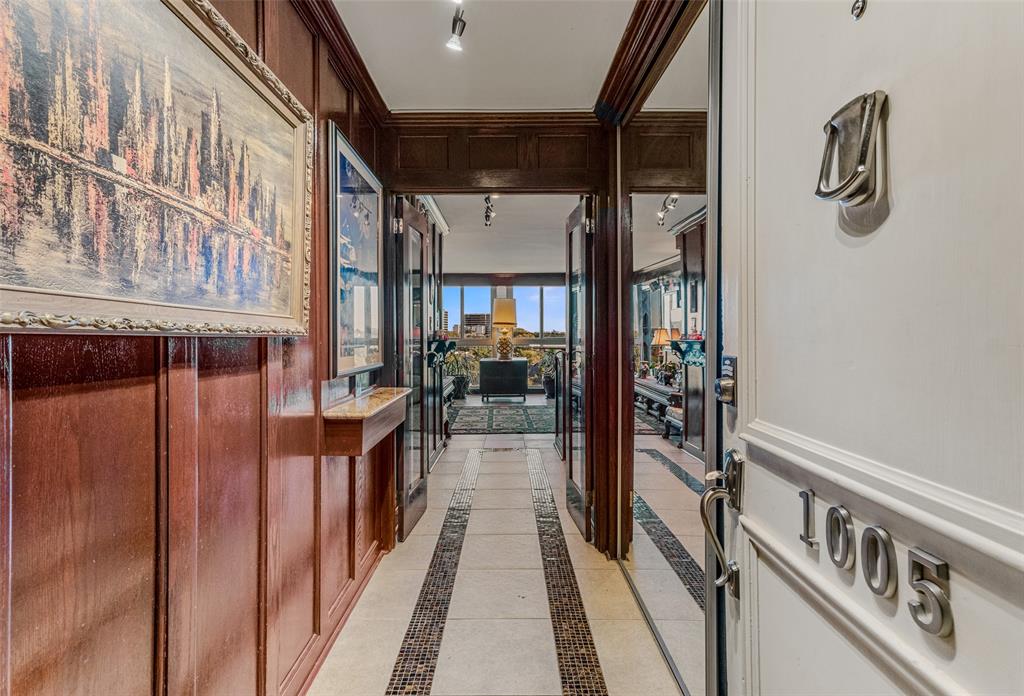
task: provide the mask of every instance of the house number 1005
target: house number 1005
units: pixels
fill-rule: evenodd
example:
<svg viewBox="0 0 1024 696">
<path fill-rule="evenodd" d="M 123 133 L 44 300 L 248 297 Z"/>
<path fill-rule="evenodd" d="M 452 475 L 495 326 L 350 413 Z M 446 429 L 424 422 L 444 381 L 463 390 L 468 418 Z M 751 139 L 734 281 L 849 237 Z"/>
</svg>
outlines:
<svg viewBox="0 0 1024 696">
<path fill-rule="evenodd" d="M 909 583 L 917 598 L 908 602 L 910 614 L 919 627 L 931 634 L 947 637 L 953 630 L 952 612 L 949 597 L 949 567 L 945 561 L 914 546 L 908 553 Z M 895 595 L 898 571 L 894 544 L 890 534 L 880 526 L 873 525 L 865 527 L 860 540 L 860 557 L 862 572 L 867 586 L 877 595 L 887 598 Z M 827 511 L 825 521 L 825 537 L 827 553 L 834 565 L 845 570 L 852 570 L 857 556 L 853 520 L 848 510 L 840 505 L 833 505 Z M 814 492 L 808 489 L 800 492 L 803 510 L 803 529 L 799 537 L 803 543 L 813 548 L 819 547 L 814 530 Z"/>
</svg>

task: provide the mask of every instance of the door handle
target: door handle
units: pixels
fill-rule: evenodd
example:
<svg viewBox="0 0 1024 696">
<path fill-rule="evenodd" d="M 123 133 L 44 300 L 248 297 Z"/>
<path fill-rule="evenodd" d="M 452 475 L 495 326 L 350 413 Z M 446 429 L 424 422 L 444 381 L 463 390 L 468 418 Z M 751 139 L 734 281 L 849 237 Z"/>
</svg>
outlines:
<svg viewBox="0 0 1024 696">
<path fill-rule="evenodd" d="M 725 499 L 731 508 L 739 510 L 742 493 L 742 474 L 744 459 L 734 448 L 725 453 L 725 471 L 716 470 L 706 474 L 705 481 L 710 484 L 701 496 L 700 503 L 700 515 L 705 532 L 713 547 L 721 572 L 714 582 L 717 587 L 726 587 L 732 597 L 739 598 L 739 567 L 736 561 L 728 558 L 724 549 L 716 534 L 711 517 L 711 506 L 719 499 Z"/>
</svg>

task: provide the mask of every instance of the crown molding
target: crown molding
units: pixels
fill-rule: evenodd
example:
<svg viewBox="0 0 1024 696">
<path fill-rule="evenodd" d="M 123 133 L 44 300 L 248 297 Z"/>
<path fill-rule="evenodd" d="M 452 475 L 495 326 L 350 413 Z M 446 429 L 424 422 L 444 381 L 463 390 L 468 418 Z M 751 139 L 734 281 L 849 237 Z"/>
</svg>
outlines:
<svg viewBox="0 0 1024 696">
<path fill-rule="evenodd" d="M 622 125 L 638 112 L 665 71 L 708 0 L 638 0 L 612 61 L 594 108 L 597 118 L 613 126 Z"/>
</svg>

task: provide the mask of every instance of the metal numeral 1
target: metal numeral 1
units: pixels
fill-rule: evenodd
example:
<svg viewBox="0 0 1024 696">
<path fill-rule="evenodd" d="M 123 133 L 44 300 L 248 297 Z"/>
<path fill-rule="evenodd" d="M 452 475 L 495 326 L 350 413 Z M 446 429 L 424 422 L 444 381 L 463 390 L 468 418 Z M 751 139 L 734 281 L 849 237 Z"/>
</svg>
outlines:
<svg viewBox="0 0 1024 696">
<path fill-rule="evenodd" d="M 799 495 L 802 500 L 803 530 L 799 536 L 800 540 L 809 547 L 814 548 L 818 548 L 818 542 L 815 538 L 814 533 L 814 492 L 810 489 L 800 491 Z"/>
<path fill-rule="evenodd" d="M 950 600 L 948 596 L 949 586 L 949 568 L 947 563 L 941 559 L 916 547 L 909 549 L 909 580 L 911 588 L 917 593 L 919 600 L 910 600 L 908 605 L 912 617 L 919 627 L 929 633 L 939 636 L 947 636 L 952 632 L 953 624 Z"/>
<path fill-rule="evenodd" d="M 826 543 L 829 555 L 833 563 L 838 567 L 848 570 L 853 567 L 855 560 L 855 552 L 852 543 L 854 532 L 852 518 L 849 512 L 843 506 L 831 506 L 827 512 L 826 517 Z"/>
<path fill-rule="evenodd" d="M 896 562 L 894 545 L 890 534 L 880 526 L 869 526 L 864 531 L 861 538 L 861 564 L 864 578 L 868 586 L 874 593 L 883 597 L 891 597 L 896 591 Z"/>
</svg>

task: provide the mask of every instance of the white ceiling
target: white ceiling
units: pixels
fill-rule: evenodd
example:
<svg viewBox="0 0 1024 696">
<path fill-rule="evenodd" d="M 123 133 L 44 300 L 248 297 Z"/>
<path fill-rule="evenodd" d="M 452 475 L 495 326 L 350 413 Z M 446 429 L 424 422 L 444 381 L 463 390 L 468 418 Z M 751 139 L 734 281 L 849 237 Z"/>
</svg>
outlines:
<svg viewBox="0 0 1024 696">
<path fill-rule="evenodd" d="M 680 48 L 643 106 L 643 110 L 707 109 L 708 103 L 709 10 L 707 4 L 697 19 Z"/>
<path fill-rule="evenodd" d="M 706 204 L 706 195 L 680 195 L 675 208 L 666 214 L 664 227 L 657 224 L 657 213 L 661 210 L 666 194 L 632 194 L 631 199 L 633 230 L 633 270 L 640 270 L 677 255 L 675 238 L 669 231 L 675 223 L 686 218 Z"/>
<path fill-rule="evenodd" d="M 496 214 L 491 228 L 483 225 L 484 204 L 482 195 L 441 195 L 433 197 L 451 229 L 444 246 L 444 269 L 446 273 L 490 273 L 565 272 L 565 220 L 578 204 L 578 197 L 571 195 L 503 195 L 492 199 Z M 680 195 L 676 208 L 667 213 L 665 226 L 657 225 L 657 216 L 666 194 L 633 194 L 632 199 L 634 250 L 634 269 L 639 270 L 677 255 L 675 240 L 669 231 L 673 225 L 704 206 L 707 198 L 703 195 Z"/>
<path fill-rule="evenodd" d="M 572 195 L 503 195 L 492 200 L 496 215 L 491 227 L 483 227 L 484 204 L 482 195 L 439 195 L 434 198 L 451 230 L 444 243 L 444 272 L 449 273 L 494 273 L 565 272 L 565 221 L 579 203 L 579 197 Z"/>
<path fill-rule="evenodd" d="M 464 0 L 462 5 L 467 26 L 462 39 L 464 50 L 460 54 L 445 47 L 456 5 L 452 0 L 333 0 L 387 106 L 394 111 L 412 110 L 479 111 L 591 110 L 633 8 L 634 0 Z"/>
</svg>

